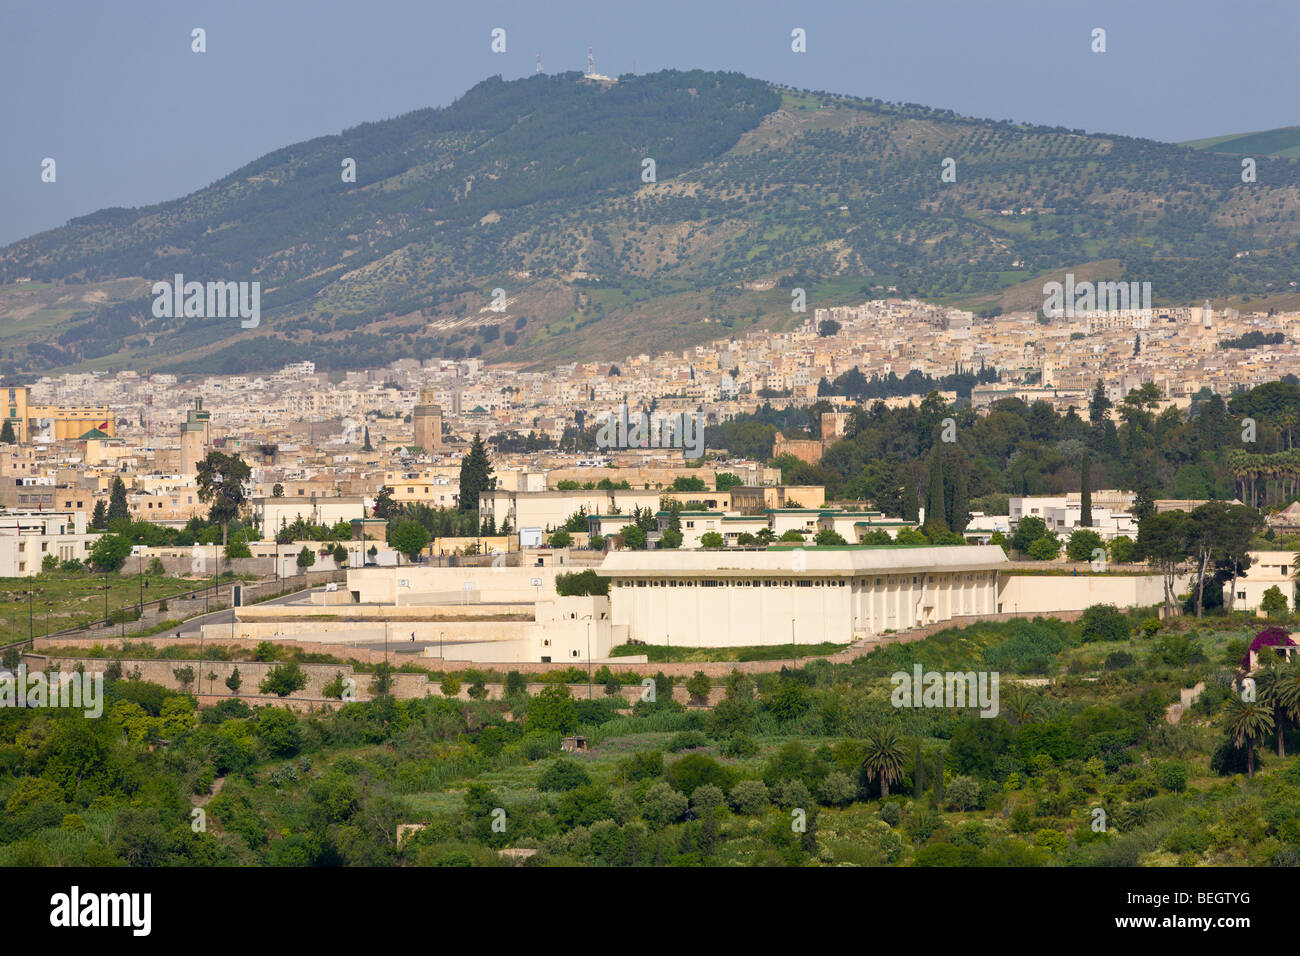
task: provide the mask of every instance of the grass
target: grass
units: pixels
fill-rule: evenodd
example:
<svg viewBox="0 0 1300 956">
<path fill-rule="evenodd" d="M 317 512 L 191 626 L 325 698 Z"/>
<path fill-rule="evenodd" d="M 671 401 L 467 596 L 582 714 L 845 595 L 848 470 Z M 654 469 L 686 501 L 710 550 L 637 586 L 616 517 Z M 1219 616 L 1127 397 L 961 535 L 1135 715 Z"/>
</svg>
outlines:
<svg viewBox="0 0 1300 956">
<path fill-rule="evenodd" d="M 105 579 L 108 583 L 107 607 L 110 613 L 121 608 L 134 608 L 141 597 L 141 580 L 135 575 L 111 573 L 106 576 L 92 572 L 71 572 L 56 571 L 42 573 L 34 577 L 0 577 L 0 644 L 26 639 L 29 635 L 29 606 L 28 591 L 32 592 L 30 611 L 31 633 L 37 636 L 74 627 L 90 626 L 103 621 L 105 616 Z M 175 596 L 202 586 L 203 580 L 150 575 L 145 573 L 143 595 L 146 602 Z"/>
</svg>

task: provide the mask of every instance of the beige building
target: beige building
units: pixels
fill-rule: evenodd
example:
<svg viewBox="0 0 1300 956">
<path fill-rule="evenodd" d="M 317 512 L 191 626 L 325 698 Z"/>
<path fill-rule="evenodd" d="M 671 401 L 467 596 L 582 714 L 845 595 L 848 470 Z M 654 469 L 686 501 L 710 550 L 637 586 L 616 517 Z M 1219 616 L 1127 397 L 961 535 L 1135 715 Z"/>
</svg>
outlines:
<svg viewBox="0 0 1300 956">
<path fill-rule="evenodd" d="M 1250 551 L 1251 566 L 1237 578 L 1235 597 L 1232 592 L 1233 583 L 1230 579 L 1223 587 L 1224 607 L 1232 601 L 1233 610 L 1259 612 L 1264 593 L 1272 587 L 1277 587 L 1287 602 L 1288 609 L 1295 609 L 1296 587 L 1291 566 L 1296 554 L 1290 551 Z"/>
<path fill-rule="evenodd" d="M 43 560 L 51 554 L 60 562 L 68 560 L 88 561 L 94 541 L 99 537 L 99 533 L 87 533 L 87 521 L 85 511 L 71 512 L 11 512 L 0 515 L 0 578 L 33 576 L 41 572 Z"/>
<path fill-rule="evenodd" d="M 412 414 L 414 444 L 430 454 L 434 454 L 442 450 L 442 437 L 443 415 L 441 407 L 435 403 L 434 390 L 424 388 L 421 392 L 420 403 L 414 407 Z"/>
<path fill-rule="evenodd" d="M 629 638 L 647 643 L 686 646 L 730 646 L 841 643 L 965 615 L 996 613 L 998 569 L 1007 565 L 1005 554 L 997 545 L 905 548 L 786 548 L 728 553 L 688 551 L 609 552 L 597 573 L 611 579 L 610 597 L 613 625 L 626 626 Z"/>
<path fill-rule="evenodd" d="M 211 444 L 211 412 L 202 408 L 202 398 L 195 398 L 193 408 L 187 410 L 186 419 L 181 431 L 180 469 L 183 474 L 196 474 L 198 463 L 204 459 Z"/>
<path fill-rule="evenodd" d="M 282 528 L 292 524 L 299 518 L 309 523 L 331 527 L 340 522 L 351 522 L 365 517 L 364 499 L 360 496 L 340 496 L 323 498 L 313 497 L 308 498 L 290 497 L 258 497 L 251 500 L 253 516 L 263 540 L 272 540 Z"/>
<path fill-rule="evenodd" d="M 572 515 L 582 509 L 589 515 L 614 513 L 626 515 L 630 522 L 633 509 L 639 507 L 658 511 L 661 493 L 655 490 L 592 490 L 517 492 L 497 490 L 481 493 L 480 498 L 480 515 L 492 514 L 499 530 L 507 519 L 512 529 L 538 528 L 544 531 L 559 527 Z"/>
</svg>

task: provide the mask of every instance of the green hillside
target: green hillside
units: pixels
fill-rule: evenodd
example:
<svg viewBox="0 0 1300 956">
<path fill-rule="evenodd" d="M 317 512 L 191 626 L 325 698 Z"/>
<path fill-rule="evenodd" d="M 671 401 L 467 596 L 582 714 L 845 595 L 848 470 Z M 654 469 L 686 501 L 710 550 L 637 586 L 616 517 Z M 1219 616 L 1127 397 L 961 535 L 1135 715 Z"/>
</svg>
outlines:
<svg viewBox="0 0 1300 956">
<path fill-rule="evenodd" d="M 1271 157 L 1300 158 L 1300 125 L 1264 131 L 1240 134 L 1232 134 L 1187 142 L 1182 145 L 1211 152 L 1256 157 L 1266 156 Z"/>
<path fill-rule="evenodd" d="M 1262 158 L 1257 184 L 1242 185 L 1236 159 L 1172 144 L 962 117 L 949 111 L 784 89 L 736 74 L 668 71 L 597 86 L 576 73 L 482 82 L 445 109 L 428 109 L 283 148 L 182 199 L 139 209 L 107 209 L 0 249 L 0 373 L 23 374 L 70 368 L 148 367 L 183 372 L 237 372 L 309 358 L 325 369 L 384 364 L 394 358 L 481 355 L 489 360 L 544 363 L 680 347 L 750 328 L 791 325 L 790 286 L 807 288 L 811 307 L 897 292 L 986 309 L 1036 306 L 1044 279 L 1069 270 L 1152 282 L 1157 303 L 1289 292 L 1300 230 L 1300 162 Z M 262 325 L 244 331 L 234 320 L 153 317 L 149 285 L 179 272 L 189 280 L 261 281 Z M 341 163 L 356 160 L 356 183 L 342 182 Z M 956 162 L 956 182 L 940 180 L 946 157 Z M 641 179 L 646 158 L 655 161 L 656 182 Z M 492 310 L 492 289 L 507 296 L 504 309 Z"/>
</svg>

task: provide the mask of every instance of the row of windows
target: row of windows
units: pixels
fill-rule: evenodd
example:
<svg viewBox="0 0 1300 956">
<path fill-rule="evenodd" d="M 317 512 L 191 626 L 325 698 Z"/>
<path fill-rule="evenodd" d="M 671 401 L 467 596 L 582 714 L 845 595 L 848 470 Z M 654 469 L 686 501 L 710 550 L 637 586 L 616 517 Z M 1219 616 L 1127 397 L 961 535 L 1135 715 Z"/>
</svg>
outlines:
<svg viewBox="0 0 1300 956">
<path fill-rule="evenodd" d="M 847 583 L 846 579 L 817 579 L 709 579 L 693 580 L 661 579 L 613 580 L 610 586 L 617 587 L 712 587 L 844 587 Z"/>
<path fill-rule="evenodd" d="M 611 587 L 820 587 L 845 587 L 848 579 L 801 578 L 797 579 L 641 579 L 612 579 Z M 979 580 L 992 580 L 992 572 L 981 574 L 952 575 L 943 579 L 945 583 L 969 583 Z M 885 587 L 887 578 L 874 578 L 874 587 Z M 911 576 L 911 584 L 920 586 L 921 575 Z M 900 584 L 905 582 L 890 578 L 888 584 Z"/>
</svg>

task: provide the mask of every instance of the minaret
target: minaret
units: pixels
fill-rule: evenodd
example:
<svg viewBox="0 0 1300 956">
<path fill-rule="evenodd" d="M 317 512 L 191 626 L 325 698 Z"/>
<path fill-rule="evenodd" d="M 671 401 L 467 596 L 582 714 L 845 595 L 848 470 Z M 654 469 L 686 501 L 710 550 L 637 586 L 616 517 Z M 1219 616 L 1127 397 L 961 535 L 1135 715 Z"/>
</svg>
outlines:
<svg viewBox="0 0 1300 956">
<path fill-rule="evenodd" d="M 536 58 L 536 64 L 535 73 L 540 75 L 543 71 L 542 62 L 542 56 L 539 51 Z"/>
<path fill-rule="evenodd" d="M 1201 309 L 1202 327 L 1205 329 L 1212 329 L 1213 310 L 1210 302 L 1207 297 Z"/>
<path fill-rule="evenodd" d="M 587 75 L 593 75 L 595 71 L 594 57 L 591 45 L 589 45 L 587 61 L 587 69 L 586 71 Z"/>
</svg>

